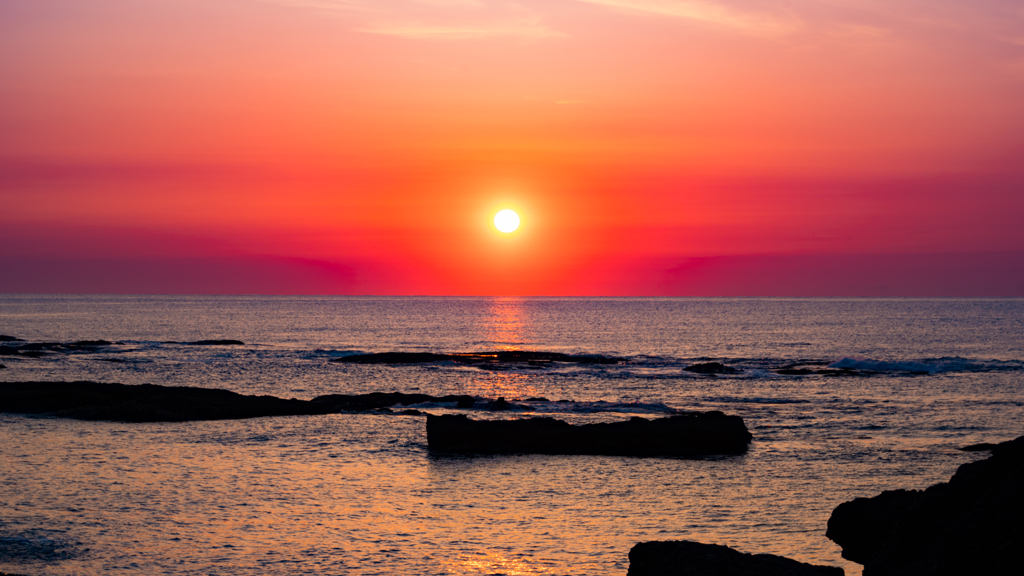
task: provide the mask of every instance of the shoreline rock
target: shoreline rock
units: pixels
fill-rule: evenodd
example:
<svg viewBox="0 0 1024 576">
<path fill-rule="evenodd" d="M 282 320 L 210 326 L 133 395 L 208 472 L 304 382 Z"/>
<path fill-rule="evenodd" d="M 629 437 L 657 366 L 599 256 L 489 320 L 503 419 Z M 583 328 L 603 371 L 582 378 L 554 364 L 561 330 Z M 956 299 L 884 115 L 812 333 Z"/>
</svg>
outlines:
<svg viewBox="0 0 1024 576">
<path fill-rule="evenodd" d="M 569 454 L 644 456 L 697 456 L 717 454 L 741 454 L 746 452 L 752 437 L 741 418 L 715 411 L 690 413 L 650 420 L 638 417 L 619 422 L 576 425 L 552 418 L 529 418 L 514 420 L 472 420 L 464 415 L 427 415 L 427 439 L 430 449 L 446 452 L 476 454 Z"/>
<path fill-rule="evenodd" d="M 284 399 L 271 396 L 249 396 L 221 389 L 163 386 L 150 384 L 130 385 L 79 381 L 75 382 L 18 382 L 0 383 L 0 412 L 45 415 L 84 420 L 100 420 L 126 422 L 178 422 L 200 420 L 240 419 L 269 416 L 315 415 L 350 412 L 371 412 L 390 407 L 430 402 L 455 404 L 461 407 L 473 407 L 477 399 L 467 395 L 432 396 L 427 394 L 377 393 L 354 395 L 323 395 L 310 400 Z M 397 413 L 412 415 L 410 411 Z"/>
<path fill-rule="evenodd" d="M 84 340 L 66 343 L 58 342 L 38 342 L 17 344 L 25 341 L 18 339 L 13 340 L 0 340 L 8 344 L 0 345 L 0 356 L 6 356 L 26 358 L 37 358 L 52 353 L 96 352 L 98 348 L 116 345 L 114 342 L 103 340 Z"/>
<path fill-rule="evenodd" d="M 808 564 L 784 557 L 770 554 L 753 554 L 743 553 L 723 545 L 707 544 L 684 540 L 639 542 L 630 550 L 628 576 L 844 576 L 843 568 Z"/>
<path fill-rule="evenodd" d="M 709 362 L 696 364 L 683 368 L 684 371 L 700 374 L 708 374 L 712 375 L 717 374 L 732 374 L 741 373 L 741 370 L 725 365 L 719 362 Z"/>
<path fill-rule="evenodd" d="M 575 355 L 551 352 L 529 351 L 495 351 L 494 352 L 464 353 L 391 352 L 364 354 L 358 354 L 336 358 L 331 362 L 365 364 L 416 364 L 448 361 L 485 368 L 507 363 L 519 363 L 529 365 L 542 365 L 552 362 L 558 362 L 584 364 L 615 364 L 626 360 L 622 358 L 594 355 Z"/>
<path fill-rule="evenodd" d="M 828 521 L 827 537 L 841 546 L 843 558 L 864 565 L 885 543 L 895 532 L 900 519 L 921 494 L 920 490 L 899 490 L 883 491 L 872 498 L 858 498 L 840 505 L 834 509 Z"/>
<path fill-rule="evenodd" d="M 960 448 L 961 451 L 971 452 L 982 451 L 990 451 L 998 445 L 990 443 L 980 443 L 966 446 Z"/>
<path fill-rule="evenodd" d="M 970 574 L 1004 574 L 1019 571 L 1024 554 L 1024 436 L 992 446 L 992 455 L 986 459 L 962 465 L 948 482 L 934 485 L 922 491 L 908 490 L 887 491 L 872 498 L 858 498 L 839 505 L 829 518 L 827 536 L 843 548 L 843 557 L 864 565 L 864 576 L 938 576 Z"/>
</svg>

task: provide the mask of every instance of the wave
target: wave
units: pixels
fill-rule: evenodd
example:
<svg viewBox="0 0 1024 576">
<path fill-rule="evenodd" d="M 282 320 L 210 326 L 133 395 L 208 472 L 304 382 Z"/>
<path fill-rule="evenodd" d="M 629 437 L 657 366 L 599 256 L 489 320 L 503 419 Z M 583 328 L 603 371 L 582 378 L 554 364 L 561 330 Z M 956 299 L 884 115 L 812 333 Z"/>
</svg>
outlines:
<svg viewBox="0 0 1024 576">
<path fill-rule="evenodd" d="M 326 356 L 334 358 L 338 358 L 365 354 L 365 352 L 358 350 L 342 350 L 320 349 L 313 350 L 313 355 L 322 356 Z"/>
<path fill-rule="evenodd" d="M 677 357 L 638 355 L 621 357 L 597 354 L 566 354 L 538 351 L 507 351 L 471 353 L 398 353 L 376 354 L 347 350 L 343 351 L 316 351 L 336 361 L 358 363 L 376 363 L 399 367 L 410 366 L 465 370 L 494 371 L 528 374 L 541 373 L 557 377 L 593 377 L 619 380 L 624 379 L 652 380 L 669 379 L 720 378 L 743 379 L 892 375 L 921 375 L 957 372 L 1024 371 L 1024 362 L 1012 360 L 978 359 L 954 357 L 885 360 L 849 355 L 838 360 L 825 358 L 769 358 Z"/>
<path fill-rule="evenodd" d="M 490 412 L 522 412 L 552 414 L 587 414 L 610 413 L 637 414 L 678 414 L 680 410 L 661 403 L 590 401 L 552 400 L 541 398 L 513 399 L 509 401 L 504 398 L 492 399 L 484 397 L 472 397 L 472 402 L 444 401 L 429 401 L 402 405 L 402 407 L 420 410 L 441 409 L 457 409 Z M 398 405 L 389 407 L 395 409 Z"/>
<path fill-rule="evenodd" d="M 756 404 L 802 404 L 811 403 L 811 401 L 806 399 L 786 398 L 756 397 L 708 397 L 703 401 L 714 403 L 733 403 Z"/>
<path fill-rule="evenodd" d="M 990 360 L 985 361 L 968 359 L 957 357 L 949 357 L 915 360 L 897 360 L 891 361 L 857 357 L 846 357 L 827 366 L 831 368 L 880 373 L 904 373 L 931 374 L 953 372 L 985 372 L 1009 370 L 1019 370 L 1023 368 L 1022 362 Z"/>
<path fill-rule="evenodd" d="M 592 401 L 593 402 L 567 402 L 535 401 L 526 400 L 521 403 L 530 408 L 533 412 L 544 413 L 579 413 L 583 414 L 604 413 L 624 413 L 635 414 L 639 413 L 662 414 L 669 414 L 681 412 L 679 410 L 661 403 Z"/>
<path fill-rule="evenodd" d="M 173 360 L 178 354 L 187 355 L 190 362 L 216 362 L 239 357 L 285 363 L 292 359 L 303 361 L 321 359 L 353 365 L 380 365 L 396 370 L 419 370 L 500 372 L 561 378 L 593 378 L 617 380 L 685 380 L 714 378 L 747 379 L 846 377 L 885 375 L 931 375 L 953 373 L 1024 372 L 1024 361 L 958 357 L 906 358 L 873 358 L 852 354 L 836 358 L 777 356 L 762 357 L 694 356 L 682 357 L 647 354 L 619 355 L 607 351 L 561 352 L 538 350 L 503 350 L 456 352 L 421 348 L 414 351 L 368 351 L 363 349 L 331 348 L 299 349 L 283 345 L 265 344 L 246 344 L 199 346 L 167 341 L 120 341 L 88 340 L 73 342 L 3 342 L 0 346 L 0 357 L 18 361 L 74 355 L 92 355 L 99 360 L 117 364 L 120 357 L 136 362 Z M 799 348 L 806 343 L 793 342 L 786 345 Z"/>
<path fill-rule="evenodd" d="M 61 533 L 51 530 L 30 530 L 24 533 L 0 534 L 0 563 L 53 562 L 74 559 L 84 551 L 79 548 L 81 543 L 73 540 Z"/>
</svg>

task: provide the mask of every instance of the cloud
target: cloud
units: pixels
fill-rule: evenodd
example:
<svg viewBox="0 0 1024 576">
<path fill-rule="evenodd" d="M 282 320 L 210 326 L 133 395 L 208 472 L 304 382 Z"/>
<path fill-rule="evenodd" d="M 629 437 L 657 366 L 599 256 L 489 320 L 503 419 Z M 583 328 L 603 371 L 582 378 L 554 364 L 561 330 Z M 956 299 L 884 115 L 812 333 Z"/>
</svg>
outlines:
<svg viewBox="0 0 1024 576">
<path fill-rule="evenodd" d="M 1015 45 L 1021 41 L 1020 26 L 1024 19 L 1024 10 L 1017 8 L 1020 0 L 979 0 L 973 4 L 956 0 L 514 0 L 253 0 L 332 14 L 349 21 L 351 30 L 428 41 L 467 41 L 491 38 L 541 39 L 567 36 L 549 23 L 556 21 L 573 26 L 565 19 L 570 5 L 598 7 L 614 14 L 670 19 L 681 23 L 703 25 L 754 37 L 820 42 L 835 39 L 872 45 L 910 40 L 933 43 L 936 34 L 948 34 L 952 30 L 982 39 L 997 37 Z"/>
<path fill-rule="evenodd" d="M 577 0 L 582 2 L 604 6 L 619 10 L 675 18 L 688 19 L 721 26 L 759 35 L 782 35 L 797 30 L 800 26 L 799 20 L 787 14 L 782 14 L 733 8 L 722 3 L 705 0 Z"/>
<path fill-rule="evenodd" d="M 356 29 L 362 32 L 395 36 L 412 39 L 435 40 L 467 40 L 504 37 L 531 38 L 541 38 L 565 35 L 548 28 L 535 21 L 522 21 L 520 22 L 507 22 L 455 25 L 433 24 L 413 22 L 403 23 L 379 23 Z"/>
<path fill-rule="evenodd" d="M 452 41 L 505 38 L 541 39 L 566 35 L 545 25 L 539 14 L 517 3 L 504 1 L 470 0 L 262 0 L 283 5 L 318 10 L 341 15 L 356 21 L 353 29 L 360 32 L 393 36 L 410 39 Z"/>
</svg>

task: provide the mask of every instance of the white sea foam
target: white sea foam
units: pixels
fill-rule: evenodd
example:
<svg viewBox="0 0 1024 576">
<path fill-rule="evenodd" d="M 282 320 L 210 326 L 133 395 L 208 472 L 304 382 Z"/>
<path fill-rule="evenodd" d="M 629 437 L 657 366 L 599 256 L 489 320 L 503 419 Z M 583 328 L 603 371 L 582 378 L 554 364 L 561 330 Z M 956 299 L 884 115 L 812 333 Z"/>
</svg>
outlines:
<svg viewBox="0 0 1024 576">
<path fill-rule="evenodd" d="M 827 365 L 831 368 L 846 369 L 873 372 L 883 372 L 926 373 L 930 374 L 961 371 L 980 372 L 999 370 L 1018 370 L 1022 368 L 1021 362 L 990 360 L 974 360 L 955 357 L 915 360 L 898 360 L 890 361 L 856 357 L 847 357 Z"/>
<path fill-rule="evenodd" d="M 355 350 L 342 350 L 320 349 L 314 350 L 314 354 L 332 357 L 344 357 L 365 354 L 365 351 Z"/>
</svg>

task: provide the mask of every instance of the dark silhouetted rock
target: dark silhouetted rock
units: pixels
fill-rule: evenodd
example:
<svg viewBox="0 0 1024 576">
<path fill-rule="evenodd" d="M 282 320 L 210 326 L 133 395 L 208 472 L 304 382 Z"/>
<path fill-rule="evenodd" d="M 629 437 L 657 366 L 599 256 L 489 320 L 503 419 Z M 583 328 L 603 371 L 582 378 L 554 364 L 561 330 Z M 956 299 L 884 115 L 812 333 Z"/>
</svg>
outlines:
<svg viewBox="0 0 1024 576">
<path fill-rule="evenodd" d="M 7 335 L 0 335 L 0 342 L 14 342 L 23 341 L 22 339 Z"/>
<path fill-rule="evenodd" d="M 980 443 L 962 447 L 960 450 L 968 452 L 983 451 L 990 451 L 997 445 L 989 443 Z"/>
<path fill-rule="evenodd" d="M 842 504 L 835 508 L 829 520 L 826 536 L 842 547 L 842 557 L 862 564 L 880 549 L 894 532 L 900 519 L 921 492 L 916 490 L 895 490 L 883 492 L 873 498 L 858 498 Z"/>
<path fill-rule="evenodd" d="M 682 370 L 700 374 L 732 374 L 742 372 L 739 370 L 722 364 L 718 362 L 712 362 L 708 363 L 700 363 L 684 368 Z"/>
<path fill-rule="evenodd" d="M 30 343 L 18 346 L 17 349 L 19 352 L 40 351 L 59 351 L 65 349 L 65 344 L 57 342 L 41 342 L 37 343 Z"/>
<path fill-rule="evenodd" d="M 387 352 L 389 353 L 361 354 L 340 357 L 331 361 L 335 362 L 365 364 L 404 364 L 437 362 L 451 360 L 451 356 L 442 354 L 426 353 L 398 352 Z"/>
<path fill-rule="evenodd" d="M 869 374 L 849 368 L 841 368 L 839 369 L 825 369 L 817 370 L 816 373 L 828 377 L 842 377 L 865 376 Z"/>
<path fill-rule="evenodd" d="M 432 403 L 455 404 L 460 407 L 472 407 L 475 403 L 473 396 L 459 395 L 433 396 L 425 394 L 409 394 L 397 392 L 377 392 L 357 395 L 347 395 L 335 394 L 316 397 L 310 402 L 327 407 L 329 413 L 342 412 L 355 412 L 368 411 L 391 406 L 406 406 L 414 404 Z"/>
<path fill-rule="evenodd" d="M 548 352 L 526 351 L 496 351 L 494 352 L 440 354 L 420 352 L 393 352 L 351 355 L 334 359 L 333 362 L 368 364 L 402 364 L 425 363 L 448 361 L 471 365 L 483 368 L 496 369 L 495 365 L 507 363 L 515 363 L 530 367 L 543 367 L 544 363 L 557 362 L 584 364 L 616 364 L 624 359 L 597 355 L 576 355 Z"/>
<path fill-rule="evenodd" d="M 184 387 L 169 387 L 146 384 L 142 385 L 129 385 L 86 382 L 22 382 L 18 383 L 0 383 L 0 412 L 42 414 L 86 420 L 108 420 L 130 422 L 176 421 L 230 419 L 283 415 L 317 414 L 324 413 L 323 407 L 302 400 L 286 400 L 269 396 L 247 396 L 225 390 Z"/>
<path fill-rule="evenodd" d="M 843 576 L 844 570 L 838 567 L 813 565 L 770 554 L 747 554 L 722 545 L 706 544 L 684 540 L 680 541 L 655 541 L 638 543 L 629 552 L 629 567 L 627 576 Z"/>
<path fill-rule="evenodd" d="M 206 346 L 233 345 L 244 345 L 244 342 L 238 340 L 222 339 L 217 340 L 204 340 L 196 341 L 188 343 L 189 345 Z"/>
<path fill-rule="evenodd" d="M 15 382 L 0 384 L 0 412 L 28 414 L 41 414 L 86 420 L 102 420 L 139 422 L 235 419 L 268 416 L 309 415 L 347 412 L 372 412 L 390 407 L 430 402 L 458 404 L 474 401 L 471 396 L 458 395 L 436 397 L 424 394 L 376 393 L 357 395 L 325 395 L 310 400 L 284 399 L 268 396 L 248 396 L 225 390 L 188 387 L 170 387 L 155 385 L 130 385 L 87 382 Z"/>
<path fill-rule="evenodd" d="M 6 369 L 7 367 L 5 365 L 1 364 L 0 365 L 0 369 Z"/>
<path fill-rule="evenodd" d="M 48 353 L 89 352 L 95 352 L 97 347 L 104 346 L 110 346 L 114 343 L 104 340 L 85 340 L 71 343 L 49 342 L 44 342 L 28 343 L 12 347 L 8 346 L 0 346 L 0 354 L 7 355 L 12 355 L 16 354 L 25 357 L 36 358 Z"/>
<path fill-rule="evenodd" d="M 799 368 L 792 365 L 775 370 L 775 372 L 781 375 L 810 375 L 814 374 L 829 377 L 858 376 L 867 376 L 867 373 L 860 372 L 851 368 L 837 368 L 833 369 L 829 368 L 812 369 L 808 368 Z M 814 366 L 814 363 L 809 364 Z"/>
<path fill-rule="evenodd" d="M 564 421 L 551 418 L 479 421 L 460 415 L 427 416 L 427 438 L 430 449 L 451 452 L 489 454 L 527 453 L 538 454 L 590 454 L 644 456 L 689 456 L 711 454 L 739 454 L 745 452 L 752 438 L 741 418 L 717 412 L 692 413 L 650 420 L 637 417 L 621 422 L 572 425 Z"/>
<path fill-rule="evenodd" d="M 507 402 L 504 397 L 499 397 L 499 398 L 491 402 L 486 403 L 484 406 L 485 409 L 495 411 L 505 411 L 520 407 L 516 405 L 511 403 Z"/>
<path fill-rule="evenodd" d="M 1019 573 L 1024 559 L 1024 436 L 1017 439 L 995 445 L 989 458 L 960 466 L 948 483 L 937 484 L 923 491 L 905 491 L 887 492 L 870 499 L 860 498 L 837 506 L 829 521 L 827 535 L 843 548 L 843 556 L 864 564 L 864 576 L 947 576 L 970 574 L 1004 574 Z"/>
</svg>

